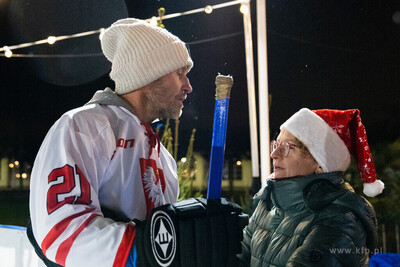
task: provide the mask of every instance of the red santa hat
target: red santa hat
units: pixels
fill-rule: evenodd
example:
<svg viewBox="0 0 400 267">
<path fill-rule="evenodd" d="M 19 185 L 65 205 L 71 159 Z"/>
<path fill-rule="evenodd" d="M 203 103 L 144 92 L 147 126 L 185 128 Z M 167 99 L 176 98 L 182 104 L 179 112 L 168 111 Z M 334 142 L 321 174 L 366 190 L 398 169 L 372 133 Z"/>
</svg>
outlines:
<svg viewBox="0 0 400 267">
<path fill-rule="evenodd" d="M 384 188 L 384 183 L 376 179 L 376 172 L 368 143 L 364 126 L 361 121 L 359 109 L 341 110 L 333 110 L 325 109 L 312 111 L 304 107 L 281 125 L 280 129 L 288 131 L 301 141 L 308 149 L 311 154 L 322 168 L 324 172 L 340 171 L 344 171 L 349 167 L 351 160 L 351 155 L 353 155 L 364 184 L 364 194 L 371 197 L 375 196 L 381 193 Z"/>
</svg>

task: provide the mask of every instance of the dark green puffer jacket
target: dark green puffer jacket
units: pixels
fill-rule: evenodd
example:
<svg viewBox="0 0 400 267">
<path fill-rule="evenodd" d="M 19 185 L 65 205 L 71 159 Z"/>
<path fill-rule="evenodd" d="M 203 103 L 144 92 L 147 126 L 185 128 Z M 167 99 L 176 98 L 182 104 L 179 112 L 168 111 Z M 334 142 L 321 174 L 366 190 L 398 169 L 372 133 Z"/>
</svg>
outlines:
<svg viewBox="0 0 400 267">
<path fill-rule="evenodd" d="M 243 250 L 240 256 L 242 266 L 368 266 L 369 258 L 369 253 L 373 253 L 375 248 L 377 223 L 374 209 L 367 200 L 356 195 L 352 187 L 343 181 L 341 172 L 333 172 L 273 180 L 269 180 L 266 187 L 254 197 L 260 201 L 250 220 L 249 224 L 244 230 Z"/>
</svg>

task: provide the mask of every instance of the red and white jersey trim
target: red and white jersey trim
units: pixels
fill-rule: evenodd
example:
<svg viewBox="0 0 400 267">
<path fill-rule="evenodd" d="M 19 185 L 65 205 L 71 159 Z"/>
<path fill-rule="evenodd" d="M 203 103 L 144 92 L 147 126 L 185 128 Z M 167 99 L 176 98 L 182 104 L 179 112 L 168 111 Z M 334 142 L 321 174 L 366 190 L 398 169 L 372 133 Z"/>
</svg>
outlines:
<svg viewBox="0 0 400 267">
<path fill-rule="evenodd" d="M 139 121 L 137 117 L 123 107 L 91 104 L 65 113 L 50 129 L 40 149 L 34 164 L 31 179 L 30 209 L 34 236 L 46 256 L 51 260 L 66 266 L 124 266 L 135 236 L 135 229 L 132 223 L 116 222 L 103 216 L 101 210 L 103 206 L 126 218 L 143 220 L 155 206 L 176 202 L 179 192 L 175 161 L 164 147 L 156 141 L 156 137 L 149 126 Z"/>
</svg>

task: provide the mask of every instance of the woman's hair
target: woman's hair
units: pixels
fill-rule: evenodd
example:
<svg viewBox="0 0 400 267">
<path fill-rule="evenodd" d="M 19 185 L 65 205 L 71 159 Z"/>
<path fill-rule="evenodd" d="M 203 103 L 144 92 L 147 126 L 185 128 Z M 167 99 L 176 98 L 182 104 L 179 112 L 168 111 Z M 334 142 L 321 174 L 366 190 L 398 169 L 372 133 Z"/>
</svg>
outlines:
<svg viewBox="0 0 400 267">
<path fill-rule="evenodd" d="M 308 152 L 309 154 L 309 151 L 305 144 L 298 139 L 298 138 L 294 136 L 295 142 L 297 144 L 295 144 L 299 149 L 301 152 L 306 153 Z M 276 140 L 279 134 L 278 133 L 274 133 L 274 139 L 272 140 Z M 312 157 L 311 153 L 310 154 Z"/>
<path fill-rule="evenodd" d="M 298 138 L 294 137 L 296 142 L 296 146 L 298 147 L 301 152 L 305 153 L 309 152 L 308 148 L 306 147 L 304 143 L 301 142 Z"/>
</svg>

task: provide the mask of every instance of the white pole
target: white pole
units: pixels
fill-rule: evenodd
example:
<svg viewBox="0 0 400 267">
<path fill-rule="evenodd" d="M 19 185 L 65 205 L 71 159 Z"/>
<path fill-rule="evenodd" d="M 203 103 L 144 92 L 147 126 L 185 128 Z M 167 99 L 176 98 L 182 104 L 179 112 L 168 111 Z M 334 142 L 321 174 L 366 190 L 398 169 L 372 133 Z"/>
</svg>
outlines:
<svg viewBox="0 0 400 267">
<path fill-rule="evenodd" d="M 264 187 L 266 183 L 266 179 L 270 173 L 270 150 L 269 146 L 270 142 L 269 121 L 269 108 L 268 85 L 267 43 L 266 7 L 266 0 L 257 0 L 257 34 L 258 64 L 258 76 L 259 110 L 260 136 L 260 140 L 261 182 L 261 186 Z"/>
<path fill-rule="evenodd" d="M 251 25 L 251 18 L 250 1 L 246 1 L 242 3 L 242 7 L 247 7 L 247 12 L 243 12 L 244 33 L 245 41 L 245 47 L 246 65 L 247 77 L 248 97 L 249 115 L 250 133 L 251 151 L 252 173 L 253 177 L 259 177 L 259 168 L 258 147 L 257 124 L 256 110 L 255 91 L 254 65 L 253 56 L 252 30 Z"/>
</svg>

